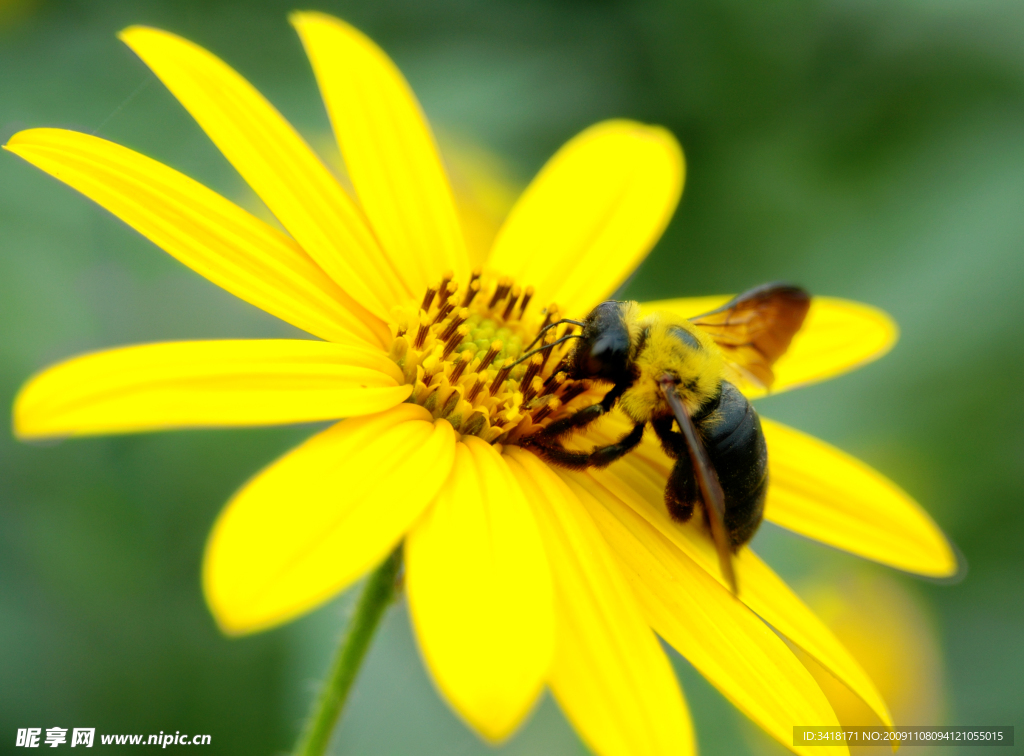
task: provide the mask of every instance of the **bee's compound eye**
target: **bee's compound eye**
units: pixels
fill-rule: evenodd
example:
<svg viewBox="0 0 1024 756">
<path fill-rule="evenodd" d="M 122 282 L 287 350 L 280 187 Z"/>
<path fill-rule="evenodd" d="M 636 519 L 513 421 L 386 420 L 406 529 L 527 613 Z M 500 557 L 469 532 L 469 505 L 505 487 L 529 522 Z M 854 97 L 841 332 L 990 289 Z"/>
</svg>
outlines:
<svg viewBox="0 0 1024 756">
<path fill-rule="evenodd" d="M 578 345 L 573 353 L 571 375 L 575 379 L 600 378 L 615 382 L 629 374 L 630 334 L 624 315 L 624 303 L 615 301 L 607 301 L 596 307 L 587 317 Z"/>
<path fill-rule="evenodd" d="M 594 340 L 587 355 L 587 370 L 590 375 L 611 380 L 619 380 L 626 372 L 630 354 L 630 339 L 629 332 L 624 328 L 607 328 L 599 334 Z"/>
<path fill-rule="evenodd" d="M 623 370 L 628 357 L 629 347 L 629 341 L 627 332 L 616 329 L 603 332 L 595 341 L 588 354 L 588 369 L 591 374 L 609 377 Z"/>
</svg>

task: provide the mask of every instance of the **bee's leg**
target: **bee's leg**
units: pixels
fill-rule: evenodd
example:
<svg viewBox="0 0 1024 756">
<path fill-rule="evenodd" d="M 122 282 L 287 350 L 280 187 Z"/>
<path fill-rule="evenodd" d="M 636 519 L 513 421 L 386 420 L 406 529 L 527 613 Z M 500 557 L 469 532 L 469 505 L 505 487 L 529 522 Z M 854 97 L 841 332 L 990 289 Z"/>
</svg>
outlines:
<svg viewBox="0 0 1024 756">
<path fill-rule="evenodd" d="M 663 446 L 664 452 L 677 460 L 667 481 L 664 495 L 666 506 L 670 515 L 679 522 L 687 522 L 693 513 L 695 503 L 701 499 L 686 445 L 685 437 L 680 433 L 672 430 L 673 421 L 671 417 L 663 417 L 652 420 L 652 425 Z"/>
<path fill-rule="evenodd" d="M 699 500 L 699 493 L 696 480 L 693 474 L 692 467 L 687 459 L 684 458 L 676 462 L 666 484 L 664 495 L 666 506 L 671 517 L 677 521 L 682 522 L 688 521 L 693 513 L 695 502 Z"/>
<path fill-rule="evenodd" d="M 666 454 L 675 459 L 689 460 L 689 454 L 683 434 L 672 430 L 673 418 L 669 416 L 656 418 L 650 422 L 661 443 Z"/>
<path fill-rule="evenodd" d="M 582 430 L 605 414 L 606 411 L 600 402 L 581 409 L 573 414 L 551 423 L 539 435 L 544 439 L 553 441 L 572 432 Z"/>
<path fill-rule="evenodd" d="M 576 470 L 582 470 L 588 468 L 589 453 L 565 449 L 557 440 L 546 442 L 538 440 L 531 440 L 528 447 L 534 450 L 544 459 L 557 465 Z"/>
<path fill-rule="evenodd" d="M 615 443 L 597 447 L 589 452 L 573 451 L 566 449 L 556 440 L 536 440 L 529 445 L 538 451 L 541 456 L 557 464 L 574 469 L 583 469 L 591 467 L 604 467 L 623 456 L 636 447 L 642 440 L 645 424 L 638 422 L 631 431 Z"/>
<path fill-rule="evenodd" d="M 547 426 L 540 434 L 543 439 L 557 439 L 571 432 L 583 429 L 611 410 L 615 403 L 629 386 L 625 384 L 617 384 L 607 392 L 600 402 L 581 409 L 571 415 L 554 422 Z"/>
<path fill-rule="evenodd" d="M 645 423 L 637 423 L 630 432 L 621 438 L 615 443 L 593 449 L 589 454 L 589 466 L 604 467 L 615 461 L 634 449 L 642 441 Z"/>
</svg>

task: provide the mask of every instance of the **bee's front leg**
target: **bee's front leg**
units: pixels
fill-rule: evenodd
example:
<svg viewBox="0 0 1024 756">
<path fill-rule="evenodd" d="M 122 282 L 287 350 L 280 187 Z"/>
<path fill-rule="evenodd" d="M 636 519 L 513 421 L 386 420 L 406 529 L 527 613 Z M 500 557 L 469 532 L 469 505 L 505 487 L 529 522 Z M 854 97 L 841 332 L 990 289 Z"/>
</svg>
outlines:
<svg viewBox="0 0 1024 756">
<path fill-rule="evenodd" d="M 639 422 L 630 432 L 614 443 L 597 447 L 588 452 L 568 450 L 564 448 L 558 440 L 547 440 L 540 438 L 531 441 L 529 445 L 548 461 L 572 469 L 585 469 L 591 467 L 604 467 L 623 456 L 636 447 L 642 440 L 645 424 Z"/>
<path fill-rule="evenodd" d="M 605 394 L 601 401 L 581 409 L 568 416 L 549 424 L 540 434 L 541 438 L 548 440 L 554 440 L 576 431 L 581 431 L 611 410 L 615 403 L 627 389 L 627 385 L 617 384 Z"/>
</svg>

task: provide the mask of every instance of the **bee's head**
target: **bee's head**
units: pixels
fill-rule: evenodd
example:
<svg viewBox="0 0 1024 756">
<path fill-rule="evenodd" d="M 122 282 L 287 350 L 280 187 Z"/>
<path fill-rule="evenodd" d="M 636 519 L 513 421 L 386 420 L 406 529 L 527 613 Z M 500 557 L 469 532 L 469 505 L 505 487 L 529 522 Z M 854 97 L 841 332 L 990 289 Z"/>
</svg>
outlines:
<svg viewBox="0 0 1024 756">
<path fill-rule="evenodd" d="M 636 319 L 634 302 L 606 301 L 594 309 L 585 319 L 581 337 L 577 342 L 571 356 L 570 377 L 574 379 L 596 378 L 616 383 L 628 379 L 632 373 L 633 324 Z"/>
</svg>

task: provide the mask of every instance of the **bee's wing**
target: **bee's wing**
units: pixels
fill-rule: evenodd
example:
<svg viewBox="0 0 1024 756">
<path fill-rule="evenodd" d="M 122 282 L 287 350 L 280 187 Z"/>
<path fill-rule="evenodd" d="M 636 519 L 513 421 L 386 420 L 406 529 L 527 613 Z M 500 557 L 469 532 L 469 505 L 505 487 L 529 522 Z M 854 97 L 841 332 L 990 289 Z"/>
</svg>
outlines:
<svg viewBox="0 0 1024 756">
<path fill-rule="evenodd" d="M 760 286 L 743 293 L 721 307 L 692 318 L 691 322 L 709 334 L 723 351 L 734 382 L 746 382 L 763 391 L 769 390 L 774 380 L 772 365 L 787 350 L 794 335 L 802 325 L 810 304 L 810 296 L 804 289 L 791 285 L 775 283 Z"/>
<path fill-rule="evenodd" d="M 717 473 L 701 441 L 685 406 L 676 393 L 674 381 L 668 379 L 659 382 L 662 391 L 686 440 L 687 446 L 701 494 L 702 502 L 707 513 L 712 536 L 718 556 L 721 572 L 734 594 L 738 593 L 737 581 L 732 563 L 732 553 L 729 536 L 725 524 L 725 499 Z"/>
</svg>

